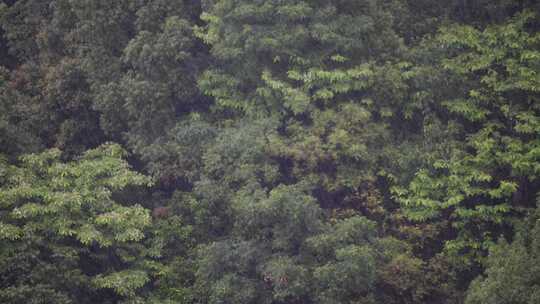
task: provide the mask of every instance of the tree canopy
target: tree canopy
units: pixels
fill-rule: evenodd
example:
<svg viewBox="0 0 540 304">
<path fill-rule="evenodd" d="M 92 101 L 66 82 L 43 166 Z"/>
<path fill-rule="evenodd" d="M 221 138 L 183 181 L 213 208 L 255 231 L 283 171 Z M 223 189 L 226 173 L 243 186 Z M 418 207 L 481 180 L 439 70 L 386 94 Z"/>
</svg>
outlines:
<svg viewBox="0 0 540 304">
<path fill-rule="evenodd" d="M 540 124 L 540 4 L 531 0 L 362 0 L 204 0 L 200 1 L 132 0 L 4 0 L 0 7 L 0 303 L 66 303 L 307 304 L 534 303 L 540 302 L 539 260 Z"/>
</svg>

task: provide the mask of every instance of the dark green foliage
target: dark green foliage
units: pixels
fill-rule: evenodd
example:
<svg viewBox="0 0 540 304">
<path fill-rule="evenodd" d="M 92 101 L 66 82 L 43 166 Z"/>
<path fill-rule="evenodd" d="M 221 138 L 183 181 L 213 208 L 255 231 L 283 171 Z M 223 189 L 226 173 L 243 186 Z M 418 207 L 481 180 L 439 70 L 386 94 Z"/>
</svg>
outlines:
<svg viewBox="0 0 540 304">
<path fill-rule="evenodd" d="M 540 302 L 540 280 L 538 267 L 540 256 L 540 218 L 537 210 L 532 214 L 522 223 L 518 225 L 519 229 L 515 239 L 511 244 L 504 240 L 500 240 L 498 244 L 492 247 L 486 265 L 486 271 L 485 275 L 476 279 L 472 283 L 466 299 L 466 303 L 517 303 L 529 304 Z"/>
<path fill-rule="evenodd" d="M 0 153 L 5 154 L 11 157 L 15 157 L 21 153 L 35 151 L 42 146 L 42 140 L 39 136 L 39 120 L 36 119 L 37 105 L 32 102 L 32 100 L 14 88 L 13 87 L 15 79 L 10 81 L 8 71 L 0 67 Z"/>
<path fill-rule="evenodd" d="M 385 303 L 392 303 L 396 300 L 384 294 L 391 288 L 382 292 L 376 288 L 378 284 L 385 284 L 385 279 L 391 279 L 392 275 L 386 277 L 379 272 L 378 268 L 391 267 L 390 263 L 411 263 L 413 273 L 421 268 L 421 261 L 411 258 L 405 244 L 395 239 L 378 237 L 374 223 L 360 216 L 355 216 L 327 224 L 322 215 L 322 211 L 315 203 L 314 199 L 302 193 L 298 187 L 289 186 L 276 188 L 267 195 L 258 191 L 254 193 L 243 193 L 235 200 L 233 208 L 237 219 L 230 240 L 214 242 L 200 249 L 201 254 L 196 286 L 201 290 L 201 299 L 208 303 L 275 303 L 305 301 L 312 303 L 343 303 L 353 299 L 371 302 L 385 299 Z"/>
<path fill-rule="evenodd" d="M 0 303 L 266 303 L 270 304 L 319 303 L 383 303 L 388 304 L 447 303 L 538 303 L 538 206 L 533 203 L 540 186 L 540 51 L 540 5 L 532 0 L 365 0 L 205 0 L 201 1 L 137 0 L 7 0 L 0 6 Z"/>
</svg>

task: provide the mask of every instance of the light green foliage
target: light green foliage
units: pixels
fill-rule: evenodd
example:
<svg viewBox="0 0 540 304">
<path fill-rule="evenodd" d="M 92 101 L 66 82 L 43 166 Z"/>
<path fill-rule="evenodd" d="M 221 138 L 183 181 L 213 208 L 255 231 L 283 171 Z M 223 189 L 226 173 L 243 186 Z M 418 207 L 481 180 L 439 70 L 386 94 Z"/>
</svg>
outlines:
<svg viewBox="0 0 540 304">
<path fill-rule="evenodd" d="M 208 11 L 201 17 L 209 23 L 199 31 L 199 36 L 211 46 L 212 54 L 220 61 L 219 68 L 208 69 L 199 80 L 199 87 L 207 94 L 214 97 L 220 108 L 256 118 L 270 118 L 276 122 L 275 131 L 269 134 L 267 152 L 287 166 L 282 171 L 288 180 L 311 184 L 314 195 L 322 206 L 361 208 L 368 204 L 361 193 L 360 187 L 371 187 L 381 169 L 378 163 L 389 162 L 381 143 L 392 140 L 389 125 L 403 102 L 400 98 L 389 93 L 403 94 L 408 77 L 406 63 L 385 62 L 389 56 L 399 54 L 403 47 L 392 28 L 392 17 L 380 1 L 357 2 L 353 1 L 341 1 L 337 3 L 297 1 L 287 3 L 264 1 L 257 5 L 241 1 L 208 2 Z"/>
<path fill-rule="evenodd" d="M 313 69 L 306 72 L 290 71 L 289 77 L 302 85 L 296 88 L 306 100 L 305 107 L 301 112 L 307 114 L 310 119 L 289 119 L 285 136 L 272 137 L 272 152 L 283 158 L 294 160 L 293 175 L 318 183 L 328 192 L 344 190 L 354 192 L 362 182 L 373 180 L 376 172 L 376 163 L 383 157 L 380 142 L 389 139 L 388 119 L 394 115 L 392 108 L 393 101 L 377 95 L 379 89 L 390 89 L 384 85 L 378 86 L 376 82 L 383 81 L 382 76 L 400 68 L 395 66 L 377 67 L 371 63 L 346 69 L 335 69 L 331 70 Z M 287 96 L 289 90 L 278 86 L 272 89 L 285 100 L 295 100 Z"/>
<path fill-rule="evenodd" d="M 0 264 L 0 303 L 152 303 L 373 304 L 464 303 L 466 293 L 468 303 L 537 303 L 536 216 L 528 216 L 528 225 L 516 225 L 535 208 L 531 198 L 540 185 L 540 67 L 539 4 L 532 0 L 200 0 L 5 0 L 0 6 Z"/>
<path fill-rule="evenodd" d="M 129 296 L 134 294 L 134 291 L 140 288 L 149 281 L 148 274 L 144 271 L 140 271 L 126 270 L 113 273 L 103 276 L 99 275 L 93 280 L 96 285 L 100 288 L 108 288 L 112 289 L 120 295 L 123 296 Z"/>
<path fill-rule="evenodd" d="M 274 113 L 290 109 L 294 113 L 301 113 L 307 105 L 306 96 L 290 85 L 294 83 L 286 76 L 293 71 L 307 72 L 311 69 L 328 68 L 348 58 L 354 63 L 365 62 L 376 57 L 383 57 L 392 53 L 399 48 L 399 43 L 390 27 L 392 17 L 382 9 L 382 4 L 378 1 L 359 2 L 355 1 L 326 2 L 322 1 L 291 1 L 286 3 L 277 1 L 261 1 L 260 5 L 247 1 L 208 1 L 208 10 L 200 17 L 207 22 L 207 26 L 201 29 L 199 36 L 210 45 L 212 54 L 221 61 L 220 68 L 211 69 L 204 74 L 199 82 L 200 86 L 204 92 L 216 98 L 217 104 L 254 114 L 259 111 Z M 288 98 L 282 99 L 277 96 L 269 96 L 266 92 L 271 88 L 283 90 Z"/>
<path fill-rule="evenodd" d="M 457 255 L 467 253 L 474 255 L 488 248 L 497 235 L 498 231 L 508 219 L 507 215 L 512 209 L 526 206 L 527 202 L 517 201 L 514 194 L 536 180 L 540 171 L 540 142 L 538 138 L 540 130 L 534 121 L 539 119 L 538 79 L 535 75 L 540 71 L 538 61 L 533 59 L 536 55 L 540 40 L 538 34 L 528 32 L 525 26 L 535 16 L 530 12 L 522 12 L 503 25 L 491 26 L 481 32 L 469 26 L 453 26 L 442 29 L 436 40 L 444 45 L 450 56 L 442 60 L 441 67 L 463 79 L 459 94 L 441 104 L 454 114 L 454 119 L 464 124 L 472 123 L 472 127 L 459 136 L 465 139 L 465 145 L 454 145 L 446 157 L 436 159 L 426 168 L 419 170 L 407 189 L 395 188 L 395 193 L 402 203 L 406 214 L 412 220 L 422 221 L 449 218 L 454 229 L 458 230 L 458 238 L 447 243 L 446 248 Z"/>
<path fill-rule="evenodd" d="M 151 223 L 149 212 L 140 205 L 115 201 L 113 195 L 129 187 L 150 185 L 151 181 L 146 177 L 130 170 L 129 166 L 123 159 L 127 153 L 116 144 L 106 144 L 87 152 L 74 162 L 61 162 L 59 150 L 49 150 L 42 153 L 22 156 L 20 165 L 7 167 L 2 173 L 2 186 L 0 191 L 1 221 L 1 252 L 4 275 L 11 276 L 17 274 L 16 284 L 10 283 L 12 288 L 24 289 L 41 283 L 71 302 L 77 298 L 73 288 L 87 288 L 86 293 L 91 293 L 87 280 L 94 281 L 97 288 L 110 288 L 122 296 L 131 296 L 150 279 L 145 262 L 144 248 L 141 243 Z M 76 267 L 76 263 L 91 263 L 100 271 Z M 0 295 L 7 302 L 18 303 L 7 290 Z M 104 253 L 117 260 L 102 260 Z M 39 265 L 30 272 L 24 268 Z M 49 275 L 58 277 L 58 281 L 50 280 Z M 14 267 L 24 267 L 15 272 Z M 54 297 L 46 300 L 54 302 Z"/>
</svg>

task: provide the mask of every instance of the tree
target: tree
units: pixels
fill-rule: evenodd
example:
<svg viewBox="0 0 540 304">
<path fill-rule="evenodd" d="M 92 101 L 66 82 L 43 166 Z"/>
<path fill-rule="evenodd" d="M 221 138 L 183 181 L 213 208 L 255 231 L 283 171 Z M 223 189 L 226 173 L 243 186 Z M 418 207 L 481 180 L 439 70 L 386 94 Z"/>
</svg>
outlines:
<svg viewBox="0 0 540 304">
<path fill-rule="evenodd" d="M 227 239 L 210 243 L 200 249 L 196 285 L 200 300 L 210 303 L 294 303 L 298 302 L 317 303 L 342 303 L 350 301 L 361 303 L 414 303 L 417 286 L 410 288 L 393 284 L 395 277 L 390 272 L 393 267 L 399 268 L 400 275 L 413 275 L 422 271 L 422 261 L 412 258 L 406 244 L 396 239 L 378 236 L 375 223 L 360 216 L 351 215 L 332 221 L 326 221 L 321 208 L 317 206 L 314 198 L 306 195 L 299 185 L 293 186 L 279 186 L 266 194 L 260 189 L 247 187 L 237 195 L 233 202 L 233 215 L 236 219 L 231 236 Z M 381 269 L 388 269 L 384 275 Z"/>
<path fill-rule="evenodd" d="M 16 81 L 15 79 L 10 79 L 9 71 L 0 67 L 0 153 L 14 159 L 22 153 L 29 152 L 34 152 L 41 148 L 43 144 L 42 140 L 39 136 L 39 121 L 36 114 L 37 108 L 30 98 L 13 87 Z"/>
<path fill-rule="evenodd" d="M 441 67 L 462 79 L 460 89 L 454 95 L 439 101 L 449 118 L 446 122 L 447 126 L 457 125 L 454 142 L 445 152 L 417 172 L 411 183 L 405 188 L 395 187 L 395 194 L 402 203 L 405 213 L 410 219 L 418 221 L 439 221 L 448 220 L 457 236 L 446 243 L 446 249 L 458 255 L 473 257 L 480 259 L 499 234 L 509 225 L 510 213 L 530 206 L 527 199 L 534 193 L 534 184 L 540 171 L 539 160 L 540 142 L 537 135 L 540 131 L 539 119 L 540 115 L 537 74 L 539 69 L 536 58 L 540 55 L 537 50 L 540 36 L 527 30 L 527 24 L 534 22 L 535 16 L 531 11 L 523 11 L 504 24 L 490 26 L 481 31 L 469 26 L 452 26 L 442 29 L 436 41 L 446 47 L 448 57 L 440 60 Z"/>
<path fill-rule="evenodd" d="M 149 281 L 152 264 L 147 255 L 148 250 L 142 243 L 151 221 L 149 211 L 138 204 L 119 201 L 115 195 L 130 187 L 151 185 L 149 178 L 132 171 L 124 160 L 127 153 L 116 144 L 107 144 L 86 152 L 77 160 L 65 163 L 60 160 L 61 151 L 54 149 L 38 154 L 22 155 L 19 165 L 9 165 L 4 161 L 1 174 L 0 203 L 1 208 L 0 239 L 0 261 L 2 268 L 0 279 L 2 290 L 0 297 L 3 302 L 16 303 L 92 303 L 96 301 L 108 303 L 117 299 L 135 299 L 139 289 Z"/>
<path fill-rule="evenodd" d="M 515 239 L 510 243 L 502 239 L 491 249 L 486 264 L 486 269 L 485 274 L 475 279 L 470 286 L 465 303 L 469 304 L 484 303 L 495 303 L 506 304 L 504 303 L 528 304 L 537 303 L 540 299 L 540 280 L 538 268 L 540 256 L 540 240 L 539 236 L 540 230 L 540 209 L 536 209 L 527 219 L 518 225 L 518 230 Z"/>
</svg>

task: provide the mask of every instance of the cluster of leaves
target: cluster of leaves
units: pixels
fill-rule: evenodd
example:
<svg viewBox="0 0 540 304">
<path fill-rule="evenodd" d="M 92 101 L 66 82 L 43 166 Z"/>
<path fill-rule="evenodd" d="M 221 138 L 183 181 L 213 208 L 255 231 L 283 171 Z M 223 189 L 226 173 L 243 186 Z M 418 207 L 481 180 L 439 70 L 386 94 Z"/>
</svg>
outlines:
<svg viewBox="0 0 540 304">
<path fill-rule="evenodd" d="M 538 206 L 534 203 L 540 184 L 540 6 L 533 0 L 419 0 L 204 0 L 200 1 L 136 0 L 7 0 L 0 7 L 0 300 L 7 303 L 382 303 L 538 303 Z"/>
<path fill-rule="evenodd" d="M 457 253 L 465 251 L 471 254 L 478 254 L 479 249 L 488 249 L 494 239 L 502 232 L 496 226 L 504 226 L 511 218 L 509 214 L 524 207 L 531 207 L 530 196 L 534 194 L 534 186 L 540 173 L 540 148 L 539 131 L 540 111 L 539 78 L 535 75 L 540 68 L 538 62 L 540 37 L 538 33 L 528 33 L 525 27 L 536 16 L 529 10 L 512 17 L 506 24 L 489 26 L 481 32 L 470 26 L 454 26 L 442 28 L 436 42 L 444 44 L 449 53 L 441 62 L 441 68 L 459 78 L 460 90 L 440 104 L 448 113 L 449 123 L 469 126 L 456 134 L 464 139 L 450 147 L 446 154 L 435 159 L 426 167 L 420 169 L 406 188 L 395 187 L 395 193 L 404 206 L 405 213 L 409 218 L 420 221 L 450 219 L 458 234 L 457 238 L 448 242 L 446 248 Z M 517 197 L 518 191 L 526 192 L 529 197 Z"/>
<path fill-rule="evenodd" d="M 19 303 L 40 302 L 42 298 L 59 303 L 73 303 L 84 294 L 84 299 L 79 303 L 92 303 L 100 299 L 99 288 L 110 288 L 122 296 L 133 297 L 138 289 L 148 282 L 152 267 L 148 256 L 149 250 L 140 244 L 151 223 L 149 211 L 138 204 L 117 202 L 113 196 L 129 187 L 150 185 L 151 179 L 131 170 L 123 158 L 125 151 L 116 144 L 108 144 L 89 151 L 75 161 L 65 163 L 60 160 L 61 153 L 57 148 L 38 154 L 29 154 L 22 157 L 18 166 L 9 165 L 3 162 L 4 168 L 1 173 L 0 205 L 2 217 L 0 224 L 1 260 L 2 265 L 1 280 L 3 287 L 0 297 L 4 303 Z"/>
</svg>

